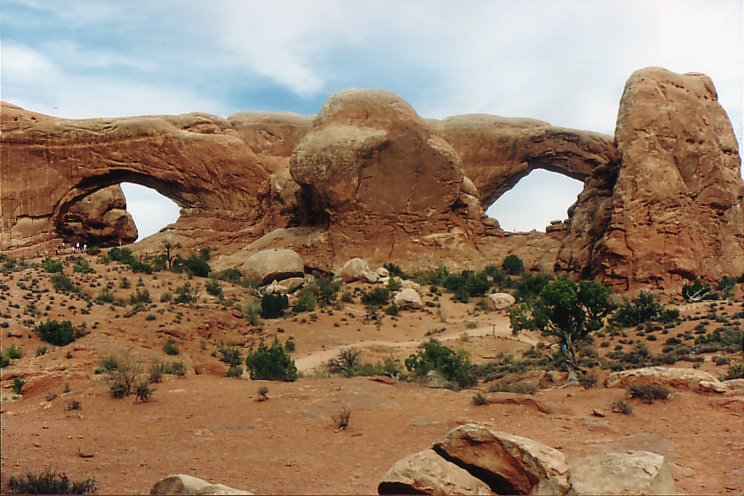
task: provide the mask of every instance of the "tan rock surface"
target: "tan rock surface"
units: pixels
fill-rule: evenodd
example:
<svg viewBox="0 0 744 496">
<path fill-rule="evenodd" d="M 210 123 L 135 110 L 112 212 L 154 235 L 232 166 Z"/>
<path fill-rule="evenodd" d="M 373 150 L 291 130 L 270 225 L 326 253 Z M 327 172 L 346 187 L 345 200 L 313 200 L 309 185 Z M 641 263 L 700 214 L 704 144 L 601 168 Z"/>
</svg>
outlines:
<svg viewBox="0 0 744 496">
<path fill-rule="evenodd" d="M 699 389 L 701 384 L 710 391 L 713 384 L 725 389 L 725 384 L 721 383 L 714 375 L 700 370 L 688 368 L 676 368 L 660 367 L 654 366 L 611 373 L 606 380 L 606 387 L 627 387 L 634 384 L 640 384 L 655 383 L 664 384 L 673 387 L 682 387 L 694 390 Z"/>
<path fill-rule="evenodd" d="M 151 495 L 251 495 L 254 493 L 229 487 L 222 484 L 212 484 L 199 478 L 183 474 L 178 474 L 165 477 L 154 484 L 150 492 Z"/>
<path fill-rule="evenodd" d="M 639 451 L 631 453 L 612 453 L 576 459 L 569 461 L 572 487 L 570 494 L 574 495 L 594 495 L 598 494 L 613 495 L 662 495 L 677 494 L 671 470 L 664 456 L 646 451 Z"/>
<path fill-rule="evenodd" d="M 458 466 L 445 460 L 431 449 L 427 449 L 399 460 L 384 474 L 378 488 L 378 494 L 425 494 L 442 496 L 451 494 L 472 495 L 488 495 L 492 493 L 486 484 Z"/>
</svg>

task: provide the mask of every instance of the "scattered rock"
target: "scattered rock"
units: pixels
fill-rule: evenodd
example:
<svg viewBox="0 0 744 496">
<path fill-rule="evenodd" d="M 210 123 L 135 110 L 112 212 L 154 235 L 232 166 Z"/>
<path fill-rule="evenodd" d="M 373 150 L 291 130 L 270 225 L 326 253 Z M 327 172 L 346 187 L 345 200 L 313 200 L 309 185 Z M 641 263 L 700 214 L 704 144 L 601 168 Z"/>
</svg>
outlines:
<svg viewBox="0 0 744 496">
<path fill-rule="evenodd" d="M 212 484 L 206 481 L 192 476 L 181 474 L 176 474 L 164 478 L 155 483 L 150 492 L 151 495 L 252 495 L 253 493 L 243 490 L 233 488 L 220 484 Z"/>
<path fill-rule="evenodd" d="M 485 395 L 490 404 L 511 404 L 529 407 L 546 414 L 561 414 L 572 413 L 569 409 L 555 403 L 528 394 L 524 394 L 507 392 L 493 392 Z"/>
<path fill-rule="evenodd" d="M 468 469 L 472 473 L 477 472 L 480 479 L 487 483 L 491 489 L 498 494 L 565 494 L 569 487 L 568 478 L 568 468 L 562 453 L 537 441 L 503 432 L 493 431 L 483 425 L 473 424 L 466 424 L 451 431 L 435 443 L 434 450 L 444 458 Z"/>
<path fill-rule="evenodd" d="M 600 409 L 593 409 L 592 414 L 594 416 L 602 418 L 606 416 L 606 413 Z"/>
<path fill-rule="evenodd" d="M 406 280 L 402 280 L 401 283 L 401 288 L 404 289 L 412 289 L 418 292 L 422 291 L 421 290 L 421 285 L 415 282 L 416 281 Z"/>
<path fill-rule="evenodd" d="M 372 284 L 377 283 L 380 278 L 376 271 L 366 270 L 362 273 L 361 279 L 365 282 Z"/>
<path fill-rule="evenodd" d="M 445 460 L 432 450 L 428 449 L 399 460 L 384 474 L 378 488 L 378 494 L 418 494 L 441 495 L 459 494 L 468 495 L 485 495 L 492 494 L 489 488 L 486 484 L 458 466 Z"/>
<path fill-rule="evenodd" d="M 370 268 L 366 260 L 359 258 L 354 258 L 347 261 L 335 274 L 338 277 L 345 283 L 356 281 L 361 279 L 365 272 L 370 272 Z"/>
<path fill-rule="evenodd" d="M 415 309 L 420 308 L 423 306 L 421 297 L 418 292 L 413 289 L 407 288 L 396 293 L 393 298 L 393 302 L 400 308 L 405 309 Z"/>
<path fill-rule="evenodd" d="M 264 286 L 260 288 L 261 293 L 264 294 L 283 295 L 288 293 L 289 289 L 285 286 L 283 284 L 279 284 L 277 281 L 273 281 L 271 284 Z"/>
<path fill-rule="evenodd" d="M 379 267 L 376 272 L 379 278 L 380 277 L 381 278 L 390 277 L 390 273 L 389 273 L 388 269 L 387 269 L 383 267 Z"/>
<path fill-rule="evenodd" d="M 304 273 L 304 264 L 302 258 L 295 251 L 288 249 L 270 249 L 266 250 L 262 250 L 250 256 L 242 265 L 240 271 L 248 280 L 255 281 L 262 285 L 266 285 L 274 281 L 281 281 L 288 278 L 303 277 Z"/>
<path fill-rule="evenodd" d="M 664 456 L 654 453 L 643 451 L 639 451 L 628 454 L 620 453 L 612 453 L 575 459 L 569 462 L 572 488 L 571 493 L 578 496 L 602 494 L 611 495 L 676 494 L 676 489 L 670 468 Z"/>
<path fill-rule="evenodd" d="M 709 373 L 695 369 L 685 368 L 650 367 L 615 372 L 609 375 L 604 384 L 608 387 L 626 387 L 636 384 L 645 384 L 656 383 L 678 388 L 688 388 L 692 390 L 699 390 L 701 381 L 707 383 L 707 388 L 712 388 L 714 384 L 719 383 L 717 378 Z M 720 387 L 725 388 L 725 384 Z"/>
<path fill-rule="evenodd" d="M 493 304 L 493 309 L 498 310 L 505 309 L 511 306 L 516 302 L 515 298 L 511 295 L 507 293 L 494 293 L 487 296 L 487 297 Z"/>
</svg>

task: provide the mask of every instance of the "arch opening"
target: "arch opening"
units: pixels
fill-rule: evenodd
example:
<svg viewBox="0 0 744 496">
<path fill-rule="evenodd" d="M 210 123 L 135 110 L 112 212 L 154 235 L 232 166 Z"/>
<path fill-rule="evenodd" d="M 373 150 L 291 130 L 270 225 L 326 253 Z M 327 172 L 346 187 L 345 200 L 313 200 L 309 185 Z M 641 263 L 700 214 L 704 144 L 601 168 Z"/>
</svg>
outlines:
<svg viewBox="0 0 744 496">
<path fill-rule="evenodd" d="M 139 184 L 126 182 L 119 184 L 126 199 L 126 209 L 130 214 L 137 228 L 138 236 L 138 241 L 159 231 L 166 226 L 176 222 L 180 216 L 180 208 L 174 201 L 151 188 Z"/>
<path fill-rule="evenodd" d="M 543 169 L 535 169 L 525 176 L 518 180 L 517 184 L 496 199 L 486 210 L 487 215 L 498 220 L 503 230 L 511 232 L 528 232 L 532 230 L 545 232 L 551 221 L 562 221 L 568 217 L 568 208 L 575 203 L 584 186 L 582 182 L 565 175 Z"/>
</svg>

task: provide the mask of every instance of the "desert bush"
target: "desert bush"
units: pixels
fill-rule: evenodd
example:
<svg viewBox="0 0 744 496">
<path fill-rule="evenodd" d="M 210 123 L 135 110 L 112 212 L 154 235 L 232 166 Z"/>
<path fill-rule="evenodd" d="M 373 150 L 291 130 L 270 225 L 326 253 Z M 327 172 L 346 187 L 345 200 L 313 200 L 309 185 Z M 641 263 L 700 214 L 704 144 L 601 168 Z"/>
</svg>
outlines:
<svg viewBox="0 0 744 496">
<path fill-rule="evenodd" d="M 249 301 L 251 302 L 246 302 L 242 305 L 242 309 L 245 317 L 249 324 L 254 325 L 254 326 L 259 324 L 260 319 L 259 319 L 261 311 L 260 304 L 255 301 Z"/>
<path fill-rule="evenodd" d="M 137 383 L 134 389 L 134 392 L 136 397 L 136 401 L 143 402 L 149 401 L 154 391 L 154 390 L 147 381 L 142 381 Z"/>
<path fill-rule="evenodd" d="M 625 415 L 630 415 L 633 411 L 632 405 L 627 402 L 623 400 L 617 400 L 612 403 L 611 408 L 614 413 L 621 413 Z"/>
<path fill-rule="evenodd" d="M 130 296 L 130 305 L 144 304 L 148 304 L 152 302 L 151 297 L 147 289 L 139 289 Z"/>
<path fill-rule="evenodd" d="M 82 409 L 82 405 L 80 401 L 76 399 L 74 399 L 69 401 L 67 405 L 65 407 L 65 411 L 78 411 Z"/>
<path fill-rule="evenodd" d="M 243 373 L 243 369 L 242 366 L 238 365 L 233 365 L 229 366 L 226 372 L 226 376 L 232 378 L 241 378 Z"/>
<path fill-rule="evenodd" d="M 262 296 L 260 305 L 261 307 L 261 317 L 264 318 L 269 319 L 282 317 L 285 309 L 289 307 L 287 295 L 282 295 L 266 294 Z"/>
<path fill-rule="evenodd" d="M 376 287 L 371 291 L 363 293 L 361 299 L 363 304 L 368 307 L 381 307 L 387 304 L 390 298 L 390 292 L 388 288 L 382 287 Z"/>
<path fill-rule="evenodd" d="M 491 392 L 505 392 L 521 394 L 535 394 L 538 390 L 537 385 L 526 382 L 511 382 L 500 380 L 489 384 L 488 391 Z"/>
<path fill-rule="evenodd" d="M 177 376 L 182 377 L 186 375 L 187 371 L 185 364 L 181 361 L 172 361 L 170 362 L 166 362 L 161 365 L 162 374 L 173 375 Z"/>
<path fill-rule="evenodd" d="M 73 267 L 73 272 L 78 273 L 86 274 L 93 273 L 94 271 L 90 264 L 88 260 L 83 258 L 77 258 Z"/>
<path fill-rule="evenodd" d="M 52 278 L 52 285 L 55 291 L 66 293 L 78 293 L 81 289 L 73 283 L 64 273 L 56 273 Z"/>
<path fill-rule="evenodd" d="M 399 315 L 399 308 L 395 303 L 391 303 L 385 310 L 386 315 L 395 316 Z"/>
<path fill-rule="evenodd" d="M 23 354 L 21 349 L 14 343 L 12 343 L 6 347 L 3 352 L 7 358 L 12 360 L 21 358 Z"/>
<path fill-rule="evenodd" d="M 691 284 L 685 284 L 682 289 L 682 296 L 687 301 L 718 300 L 718 294 L 713 290 L 709 284 L 703 283 L 697 279 Z"/>
<path fill-rule="evenodd" d="M 351 412 L 348 408 L 344 406 L 338 413 L 332 416 L 332 420 L 337 431 L 338 430 L 343 430 L 348 428 L 350 422 Z"/>
<path fill-rule="evenodd" d="M 96 303 L 103 304 L 111 304 L 124 303 L 117 299 L 114 293 L 108 288 L 103 288 L 99 293 L 94 300 Z"/>
<path fill-rule="evenodd" d="M 286 351 L 290 352 L 294 352 L 296 349 L 296 344 L 293 338 L 291 336 L 285 343 L 285 347 Z"/>
<path fill-rule="evenodd" d="M 10 365 L 10 360 L 4 353 L 0 353 L 0 368 L 4 368 Z"/>
<path fill-rule="evenodd" d="M 340 351 L 338 356 L 328 361 L 327 366 L 329 372 L 343 375 L 346 377 L 351 377 L 355 375 L 355 372 L 360 363 L 361 350 L 350 348 L 345 348 Z"/>
<path fill-rule="evenodd" d="M 27 382 L 19 377 L 14 377 L 12 383 L 12 389 L 14 393 L 20 395 L 26 383 Z"/>
<path fill-rule="evenodd" d="M 257 400 L 260 402 L 266 401 L 269 399 L 268 396 L 269 388 L 266 386 L 261 385 L 257 390 L 258 396 Z"/>
<path fill-rule="evenodd" d="M 478 391 L 479 392 L 474 393 L 472 397 L 472 401 L 475 406 L 484 406 L 489 404 L 489 402 L 487 398 L 482 392 Z"/>
<path fill-rule="evenodd" d="M 221 286 L 216 279 L 212 279 L 206 283 L 205 288 L 208 294 L 221 298 L 223 295 L 223 291 Z"/>
<path fill-rule="evenodd" d="M 58 260 L 50 257 L 48 257 L 42 260 L 42 266 L 46 272 L 51 273 L 63 273 L 63 267 L 62 263 Z"/>
<path fill-rule="evenodd" d="M 653 321 L 668 323 L 676 322 L 679 318 L 679 310 L 664 308 L 657 300 L 654 294 L 642 290 L 637 297 L 631 300 L 626 299 L 618 308 L 612 317 L 611 321 L 623 327 L 631 327 Z"/>
<path fill-rule="evenodd" d="M 388 262 L 383 265 L 384 268 L 388 270 L 390 276 L 394 276 L 402 279 L 406 279 L 406 274 L 400 266 L 392 262 Z"/>
<path fill-rule="evenodd" d="M 154 383 L 160 383 L 162 380 L 163 371 L 162 364 L 156 361 L 151 364 L 150 366 L 148 378 L 149 382 Z"/>
<path fill-rule="evenodd" d="M 303 288 L 299 293 L 296 301 L 292 308 L 295 313 L 309 312 L 315 310 L 316 306 L 318 302 L 315 293 L 309 288 Z"/>
<path fill-rule="evenodd" d="M 97 491 L 98 487 L 94 478 L 78 481 L 71 481 L 65 473 L 58 473 L 47 467 L 37 474 L 28 471 L 24 476 L 17 477 L 12 475 L 8 480 L 7 487 L 11 494 L 93 494 Z"/>
<path fill-rule="evenodd" d="M 56 346 L 64 346 L 74 341 L 85 334 L 82 331 L 74 327 L 70 321 L 59 321 L 53 320 L 36 326 L 35 331 L 39 336 L 41 340 Z"/>
<path fill-rule="evenodd" d="M 347 290 L 343 292 L 341 296 L 341 300 L 346 303 L 353 303 L 354 300 L 352 292 L 348 290 Z"/>
<path fill-rule="evenodd" d="M 169 338 L 164 344 L 162 348 L 163 352 L 168 355 L 179 355 L 180 351 L 176 342 L 173 338 Z"/>
<path fill-rule="evenodd" d="M 167 291 L 163 292 L 160 297 L 160 302 L 164 303 L 169 302 L 173 299 L 173 297 L 171 293 Z"/>
<path fill-rule="evenodd" d="M 175 272 L 186 272 L 191 275 L 198 277 L 208 277 L 211 269 L 207 261 L 202 254 L 197 254 L 192 252 L 187 259 L 177 256 L 172 260 L 172 270 Z"/>
<path fill-rule="evenodd" d="M 502 270 L 508 275 L 518 275 L 524 273 L 524 262 L 517 256 L 513 254 L 506 256 L 502 263 Z"/>
<path fill-rule="evenodd" d="M 175 303 L 184 303 L 188 304 L 196 302 L 196 291 L 192 287 L 190 283 L 186 282 L 183 286 L 176 288 L 176 296 L 174 300 Z"/>
<path fill-rule="evenodd" d="M 409 356 L 405 362 L 406 369 L 412 373 L 414 377 L 421 378 L 425 376 L 431 371 L 437 371 L 446 379 L 461 388 L 472 386 L 477 380 L 467 352 L 463 350 L 457 351 L 443 345 L 437 340 L 433 338 L 421 345 L 418 352 Z"/>
<path fill-rule="evenodd" d="M 219 358 L 222 362 L 230 366 L 236 366 L 241 364 L 243 360 L 242 355 L 240 348 L 234 346 L 225 345 L 218 347 Z"/>
<path fill-rule="evenodd" d="M 697 353 L 707 352 L 726 351 L 731 352 L 744 351 L 744 330 L 738 328 L 720 327 L 709 333 L 695 337 L 695 345 Z"/>
<path fill-rule="evenodd" d="M 597 380 L 596 376 L 592 374 L 587 373 L 579 374 L 578 381 L 583 388 L 588 389 L 595 387 Z"/>
<path fill-rule="evenodd" d="M 630 397 L 638 399 L 649 404 L 656 400 L 665 400 L 668 398 L 670 391 L 665 386 L 658 384 L 639 384 L 630 386 Z"/>
<path fill-rule="evenodd" d="M 262 338 L 256 350 L 251 347 L 246 359 L 246 363 L 251 379 L 256 380 L 280 380 L 290 382 L 297 380 L 297 369 L 294 361 L 289 354 L 280 343 L 276 336 L 271 346 L 267 346 Z"/>
<path fill-rule="evenodd" d="M 235 284 L 240 284 L 242 281 L 242 275 L 236 268 L 230 268 L 219 272 L 214 276 L 218 279 L 229 282 Z"/>
<path fill-rule="evenodd" d="M 450 292 L 454 294 L 455 300 L 467 303 L 471 297 L 482 296 L 490 289 L 491 284 L 485 272 L 476 273 L 470 270 L 464 270 L 458 275 L 448 275 L 443 283 L 444 287 Z"/>
<path fill-rule="evenodd" d="M 724 380 L 740 379 L 744 379 L 744 361 L 735 362 L 730 364 L 727 371 L 726 375 L 724 376 Z"/>
</svg>

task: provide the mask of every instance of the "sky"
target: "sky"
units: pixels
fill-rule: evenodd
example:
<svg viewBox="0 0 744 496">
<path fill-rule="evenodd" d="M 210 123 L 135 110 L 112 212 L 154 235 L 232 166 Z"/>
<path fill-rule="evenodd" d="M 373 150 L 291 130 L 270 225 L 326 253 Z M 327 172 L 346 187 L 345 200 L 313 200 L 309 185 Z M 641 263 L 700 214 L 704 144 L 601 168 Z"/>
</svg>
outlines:
<svg viewBox="0 0 744 496">
<path fill-rule="evenodd" d="M 390 89 L 410 102 L 422 117 L 437 118 L 473 112 L 542 119 L 556 125 L 613 134 L 618 104 L 626 80 L 635 69 L 656 65 L 678 72 L 704 72 L 713 78 L 720 101 L 732 120 L 737 138 L 742 144 L 743 34 L 742 0 L 326 0 L 126 0 L 3 0 L 0 12 L 0 98 L 36 112 L 71 118 L 203 112 L 224 116 L 243 110 L 289 111 L 312 116 L 331 94 L 348 87 Z M 581 183 L 550 172 L 534 171 L 487 210 L 507 230 L 542 230 L 549 220 L 562 219 L 581 188 Z M 128 205 L 143 236 L 176 219 L 177 208 L 150 190 L 125 186 Z"/>
</svg>

